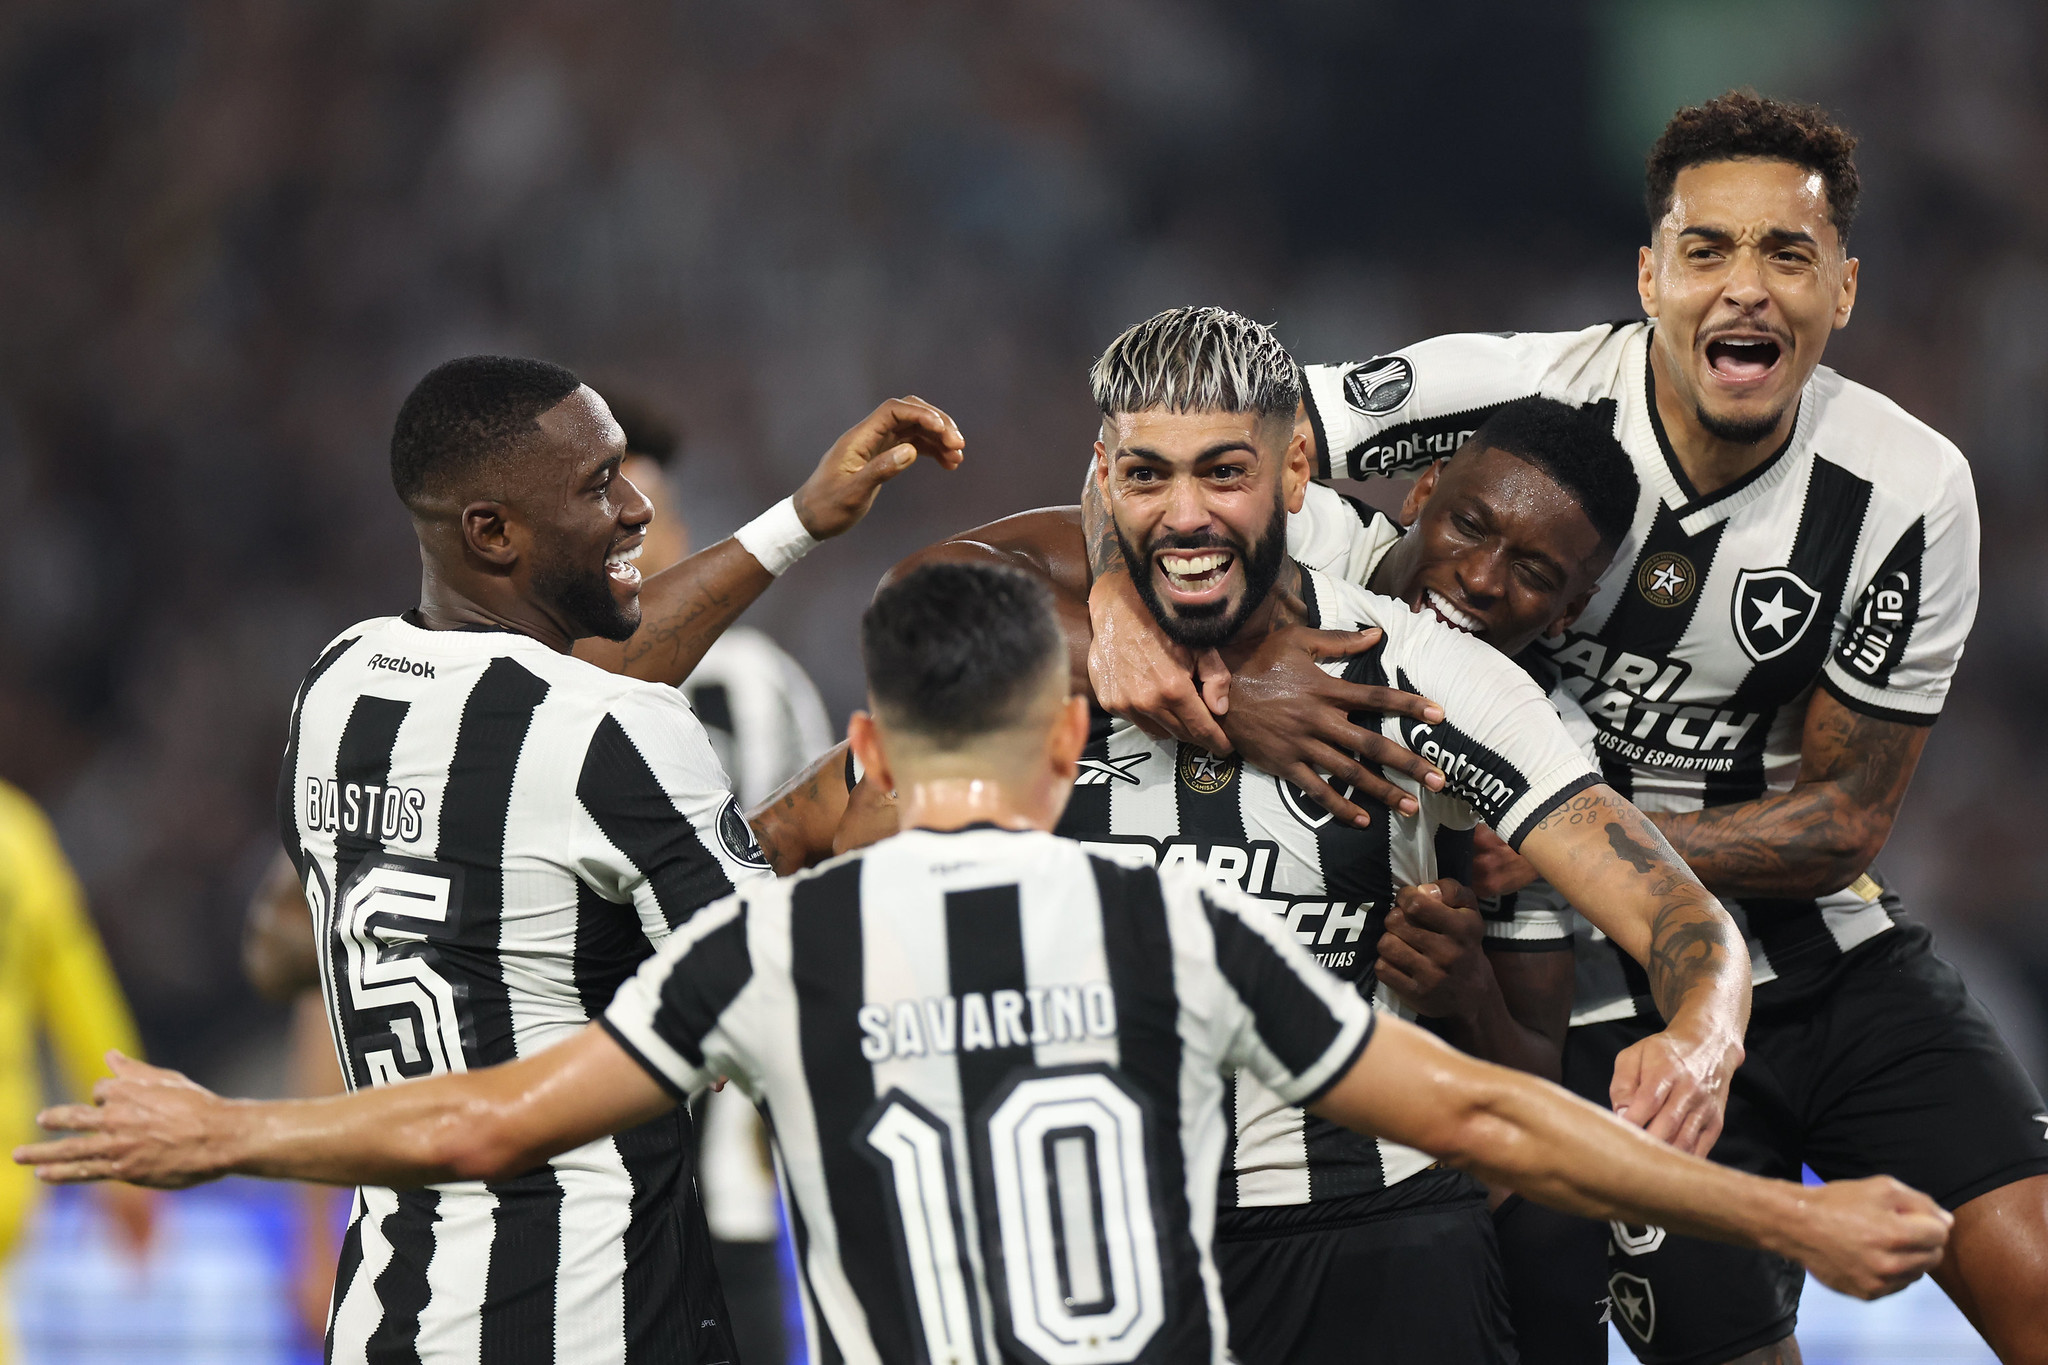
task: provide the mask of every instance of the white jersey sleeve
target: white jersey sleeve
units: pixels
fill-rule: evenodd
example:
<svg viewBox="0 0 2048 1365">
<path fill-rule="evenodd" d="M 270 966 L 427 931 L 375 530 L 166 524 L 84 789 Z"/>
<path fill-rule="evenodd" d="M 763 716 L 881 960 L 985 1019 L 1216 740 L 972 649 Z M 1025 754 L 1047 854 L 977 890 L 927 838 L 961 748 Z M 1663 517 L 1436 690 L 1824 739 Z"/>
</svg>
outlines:
<svg viewBox="0 0 2048 1365">
<path fill-rule="evenodd" d="M 1883 719 L 1930 725 L 1941 710 L 1976 613 L 1979 591 L 1979 519 L 1969 465 L 1953 447 L 1937 437 L 1941 458 L 1928 472 L 1931 486 L 1925 508 L 1853 587 L 1846 626 L 1823 668 L 1822 684 L 1848 707 Z"/>
<path fill-rule="evenodd" d="M 1339 1080 L 1368 1043 L 1374 1026 L 1373 1009 L 1356 988 L 1322 968 L 1267 905 L 1227 885 L 1169 867 L 1160 874 L 1162 890 L 1176 915 L 1201 914 L 1213 943 L 1214 1002 L 1204 1010 L 1217 1041 L 1216 1054 L 1225 1068 L 1245 1067 L 1288 1105 L 1306 1106 Z"/>
<path fill-rule="evenodd" d="M 1287 553 L 1298 563 L 1363 587 L 1383 553 L 1401 538 L 1402 530 L 1389 517 L 1359 500 L 1315 482 L 1306 487 L 1303 509 L 1287 518 Z"/>
<path fill-rule="evenodd" d="M 1600 771 L 1572 737 L 1539 686 L 1519 666 L 1475 638 L 1401 607 L 1396 613 L 1381 613 L 1389 638 L 1390 683 L 1398 689 L 1428 697 L 1444 708 L 1445 720 L 1434 724 L 1402 718 L 1390 720 L 1409 749 L 1438 766 L 1447 779 L 1444 791 L 1427 795 L 1442 825 L 1468 829 L 1476 818 L 1487 824 L 1516 849 L 1531 829 L 1570 797 L 1602 780 Z"/>
<path fill-rule="evenodd" d="M 1512 896 L 1512 912 L 1488 918 L 1485 931 L 1489 946 L 1537 949 L 1570 946 L 1575 935 L 1582 930 L 1575 913 L 1545 880 L 1540 878 Z M 1576 698 L 1561 686 L 1551 690 L 1547 698 L 1569 737 L 1591 764 L 1597 762 L 1593 724 Z"/>
<path fill-rule="evenodd" d="M 1364 362 L 1305 366 L 1304 401 L 1319 448 L 1318 473 L 1325 477 L 1360 479 L 1418 469 L 1451 454 L 1493 409 L 1516 399 L 1542 393 L 1579 402 L 1573 390 L 1583 371 L 1614 333 L 1614 326 L 1603 324 L 1571 333 L 1455 334 L 1436 337 Z"/>
<path fill-rule="evenodd" d="M 753 959 L 748 944 L 750 906 L 744 894 L 731 895 L 707 907 L 674 934 L 623 983 L 602 1016 L 602 1026 L 662 1086 L 679 1099 L 703 1089 L 725 1075 L 750 1084 L 752 1073 L 722 1026 L 724 1016 L 754 977 Z"/>
<path fill-rule="evenodd" d="M 649 684 L 616 698 L 592 735 L 576 793 L 598 836 L 576 866 L 578 874 L 606 899 L 633 903 L 649 940 L 658 943 L 703 906 L 756 879 L 773 878 L 704 733 L 685 699 L 673 689 Z"/>
</svg>

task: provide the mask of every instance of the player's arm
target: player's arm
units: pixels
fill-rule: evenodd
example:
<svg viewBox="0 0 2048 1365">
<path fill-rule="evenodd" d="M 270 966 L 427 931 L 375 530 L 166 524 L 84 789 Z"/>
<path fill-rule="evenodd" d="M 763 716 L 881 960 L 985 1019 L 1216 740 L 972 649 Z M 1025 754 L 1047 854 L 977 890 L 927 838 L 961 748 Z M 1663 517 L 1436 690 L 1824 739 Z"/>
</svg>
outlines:
<svg viewBox="0 0 2048 1365">
<path fill-rule="evenodd" d="M 1667 1024 L 1665 1030 L 1635 1045 L 1618 1057 L 1610 1097 L 1621 1116 L 1685 1150 L 1705 1153 L 1719 1135 L 1729 1080 L 1741 1061 L 1750 1000 L 1750 965 L 1746 948 L 1730 915 L 1703 887 L 1643 814 L 1603 783 L 1584 788 L 1553 809 L 1520 840 L 1519 851 L 1571 904 L 1646 968 L 1654 1001 Z"/>
<path fill-rule="evenodd" d="M 659 1116 L 677 1101 L 599 1025 L 592 1024 L 561 1044 L 512 1063 L 318 1099 L 260 1102 L 222 1099 L 177 1073 L 110 1054 L 116 1077 L 95 1087 L 95 1103 L 57 1106 L 37 1116 L 42 1127 L 75 1135 L 15 1149 L 15 1158 L 52 1184 L 112 1179 L 165 1188 L 179 1188 L 233 1174 L 347 1185 L 367 1184 L 401 1188 L 460 1180 L 498 1180 L 532 1169 L 557 1153 Z"/>
<path fill-rule="evenodd" d="M 1885 1176 L 1810 1188 L 1768 1180 L 1682 1154 L 1558 1088 L 1535 1078 L 1469 1058 L 1397 1018 L 1380 1017 L 1370 1042 L 1346 1072 L 1309 1109 L 1326 1119 L 1426 1150 L 1492 1183 L 1510 1186 L 1532 1200 L 1582 1216 L 1646 1223 L 1709 1239 L 1758 1246 L 1801 1262 L 1831 1288 L 1867 1299 L 1897 1291 L 1939 1262 L 1952 1218 L 1929 1198 Z"/>
<path fill-rule="evenodd" d="M 1930 731 L 1927 725 L 1878 718 L 1849 708 L 1828 690 L 1816 688 L 1809 703 L 1804 724 L 1799 775 L 1792 788 L 1753 800 L 1680 813 L 1657 813 L 1649 817 L 1704 883 L 1722 896 L 1815 897 L 1839 891 L 1862 875 L 1885 843 Z"/>
<path fill-rule="evenodd" d="M 1378 946 L 1377 977 L 1450 1043 L 1472 1055 L 1552 1080 L 1561 1079 L 1563 1046 L 1574 988 L 1574 963 L 1568 938 L 1534 952 L 1492 948 L 1471 890 L 1452 878 L 1422 886 L 1401 888 Z"/>
<path fill-rule="evenodd" d="M 299 877 L 289 857 L 281 850 L 273 859 L 249 905 L 244 926 L 242 949 L 243 973 L 258 993 L 271 1000 L 282 1001 L 319 985 L 319 968 L 312 918 Z"/>
<path fill-rule="evenodd" d="M 848 745 L 842 741 L 800 770 L 745 817 L 765 857 L 778 877 L 790 876 L 833 854 L 834 836 L 847 812 L 850 794 Z"/>
<path fill-rule="evenodd" d="M 624 644 L 588 638 L 575 645 L 577 656 L 616 672 L 673 685 L 682 683 L 723 631 L 774 582 L 774 574 L 737 536 L 721 542 L 646 580 L 641 593 L 642 624 Z M 802 534 L 813 543 L 845 533 L 865 517 L 881 487 L 924 455 L 952 470 L 964 459 L 964 439 L 950 416 L 920 398 L 890 399 L 838 439 L 791 499 Z M 798 555 L 807 547 L 800 543 L 788 548 Z"/>
</svg>

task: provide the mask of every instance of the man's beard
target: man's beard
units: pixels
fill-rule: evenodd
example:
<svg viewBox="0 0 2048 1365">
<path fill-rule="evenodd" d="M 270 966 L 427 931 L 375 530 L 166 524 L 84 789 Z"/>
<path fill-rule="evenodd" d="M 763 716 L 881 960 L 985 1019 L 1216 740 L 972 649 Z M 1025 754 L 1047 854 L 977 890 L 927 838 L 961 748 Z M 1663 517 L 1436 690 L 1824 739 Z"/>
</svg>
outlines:
<svg viewBox="0 0 2048 1365">
<path fill-rule="evenodd" d="M 641 609 L 637 598 L 623 606 L 612 594 L 609 575 L 601 570 L 595 572 L 558 560 L 536 565 L 533 581 L 534 595 L 557 612 L 581 637 L 595 636 L 612 641 L 625 641 L 635 633 L 641 621 Z"/>
<path fill-rule="evenodd" d="M 1177 644 L 1192 649 L 1212 649 L 1232 639 L 1269 595 L 1277 581 L 1284 558 L 1286 538 L 1286 511 L 1276 498 L 1273 516 L 1260 540 L 1247 548 L 1212 532 L 1193 536 L 1156 535 L 1141 556 L 1131 545 L 1119 524 L 1111 523 L 1142 600 L 1166 634 Z M 1243 567 L 1246 588 L 1233 611 L 1227 599 L 1199 607 L 1170 606 L 1160 598 L 1154 579 L 1153 551 L 1172 549 L 1200 550 L 1212 548 L 1232 551 Z"/>
<path fill-rule="evenodd" d="M 1696 416 L 1703 429 L 1718 440 L 1739 445 L 1756 445 L 1772 434 L 1785 414 L 1785 408 L 1761 417 L 1744 419 L 1720 418 L 1709 413 L 1703 405 L 1696 403 Z"/>
</svg>

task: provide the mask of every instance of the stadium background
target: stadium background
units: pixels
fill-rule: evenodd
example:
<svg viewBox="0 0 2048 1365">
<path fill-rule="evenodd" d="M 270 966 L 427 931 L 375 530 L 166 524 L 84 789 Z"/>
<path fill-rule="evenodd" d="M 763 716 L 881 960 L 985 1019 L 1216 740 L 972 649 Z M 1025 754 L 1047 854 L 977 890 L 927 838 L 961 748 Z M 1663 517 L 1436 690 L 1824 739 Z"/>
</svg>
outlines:
<svg viewBox="0 0 2048 1365">
<path fill-rule="evenodd" d="M 2048 129 L 2048 13 L 2024 0 L 1792 0 L 1367 3 L 1362 0 L 992 0 L 972 7 L 884 0 L 708 5 L 629 0 L 216 0 L 13 0 L 0 19 L 0 768 L 50 807 L 157 1059 L 243 1093 L 278 1085 L 283 1017 L 242 985 L 236 952 L 244 901 L 274 844 L 271 800 L 290 692 L 318 646 L 346 624 L 411 602 L 418 561 L 385 475 L 384 440 L 402 393 L 433 361 L 473 350 L 541 354 L 668 409 L 686 429 L 690 528 L 707 545 L 793 486 L 836 434 L 883 395 L 913 390 L 951 410 L 969 437 L 970 465 L 953 478 L 922 469 L 890 489 L 867 526 L 795 569 L 752 615 L 809 666 L 838 719 L 858 700 L 852 624 L 876 577 L 898 556 L 948 532 L 1026 506 L 1073 500 L 1093 426 L 1082 372 L 1116 329 L 1165 305 L 1216 301 L 1272 322 L 1303 359 L 1355 358 L 1442 330 L 1554 329 L 1633 315 L 1641 154 L 1672 107 L 1738 83 L 1825 103 L 1863 137 L 1862 302 L 1827 359 L 1952 436 L 1972 459 L 1985 520 L 1983 614 L 1883 865 L 1987 998 L 2036 1077 L 2048 1077 L 2044 686 L 2048 686 Z M 35 1359 L 91 1359 L 85 1338 L 37 1322 L 85 1322 L 115 1284 L 137 1329 L 108 1359 L 271 1359 L 261 1240 L 234 1242 L 243 1271 L 123 1266 L 103 1255 L 87 1205 L 59 1203 L 16 1287 Z M 234 1286 L 215 1347 L 172 1345 L 198 1331 L 179 1274 Z M 1856 1318 L 1889 1353 L 1808 1357 L 1903 1360 L 1900 1308 Z M 252 1196 L 230 1191 L 169 1218 L 172 1230 L 229 1216 Z"/>
</svg>

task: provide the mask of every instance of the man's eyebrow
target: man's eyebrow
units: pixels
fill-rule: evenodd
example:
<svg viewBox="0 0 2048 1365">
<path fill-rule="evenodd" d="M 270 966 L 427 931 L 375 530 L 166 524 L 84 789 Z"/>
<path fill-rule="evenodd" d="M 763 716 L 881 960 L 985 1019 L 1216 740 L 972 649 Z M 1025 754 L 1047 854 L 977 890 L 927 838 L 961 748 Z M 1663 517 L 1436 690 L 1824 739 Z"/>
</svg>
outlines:
<svg viewBox="0 0 2048 1365">
<path fill-rule="evenodd" d="M 1255 444 L 1246 439 L 1229 439 L 1205 448 L 1195 456 L 1195 463 L 1200 464 L 1234 452 L 1245 452 L 1256 456 L 1259 452 Z M 1172 463 L 1169 458 L 1148 447 L 1128 445 L 1119 448 L 1118 457 L 1129 456 L 1159 463 Z"/>
<path fill-rule="evenodd" d="M 1784 243 L 1791 242 L 1818 246 L 1817 240 L 1812 234 L 1800 229 L 1783 227 L 1774 227 L 1764 232 L 1765 241 Z M 1685 226 L 1677 234 L 1681 238 L 1691 237 L 1719 241 L 1730 240 L 1734 234 L 1726 228 L 1708 224 Z"/>
<path fill-rule="evenodd" d="M 583 474 L 581 482 L 588 483 L 610 470 L 615 470 L 623 465 L 624 452 L 611 454 L 604 460 L 592 467 Z"/>
</svg>

